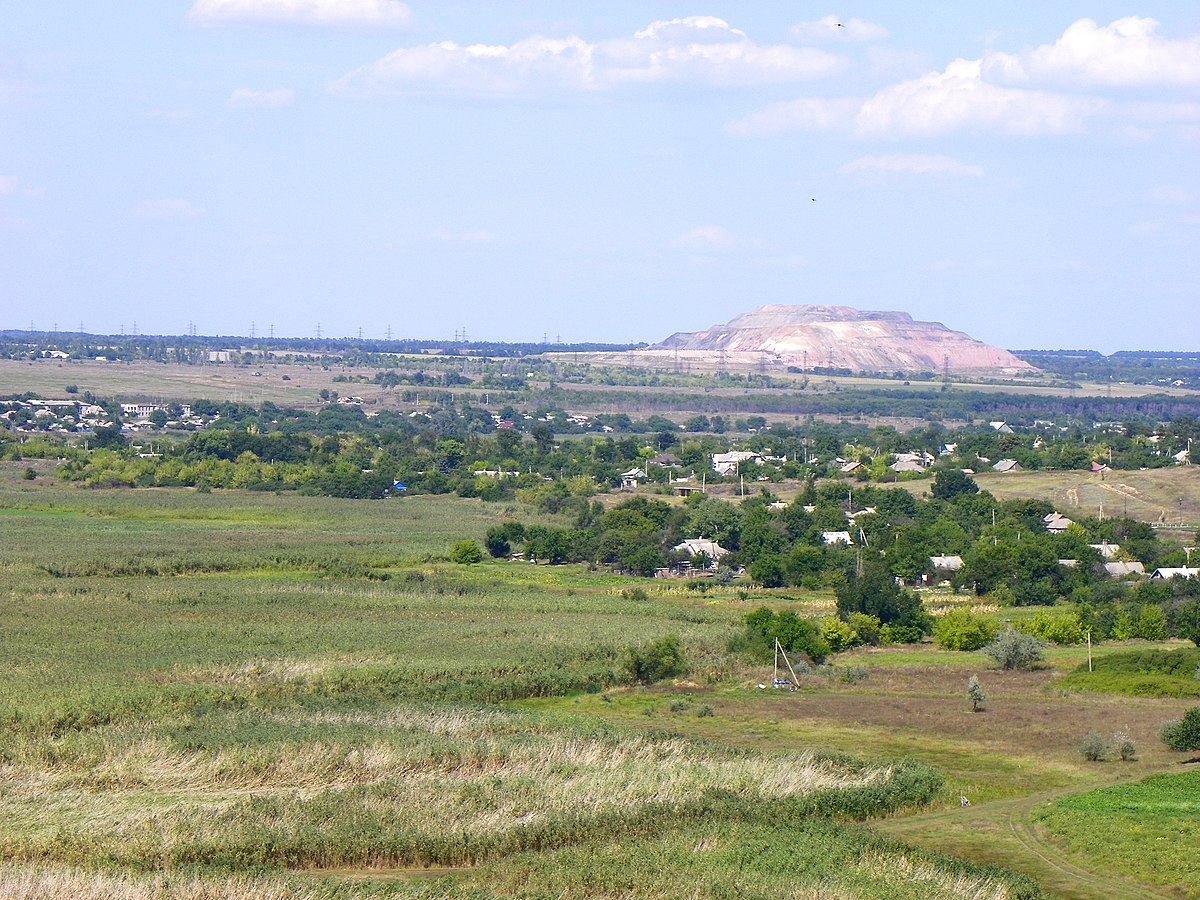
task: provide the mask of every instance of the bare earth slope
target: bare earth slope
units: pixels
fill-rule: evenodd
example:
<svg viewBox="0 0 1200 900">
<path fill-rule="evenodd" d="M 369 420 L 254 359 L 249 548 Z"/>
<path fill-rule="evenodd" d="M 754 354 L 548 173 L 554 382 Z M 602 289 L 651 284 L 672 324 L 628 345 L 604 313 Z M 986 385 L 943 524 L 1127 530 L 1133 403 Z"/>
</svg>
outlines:
<svg viewBox="0 0 1200 900">
<path fill-rule="evenodd" d="M 848 307 L 768 305 L 702 332 L 676 333 L 653 349 L 706 350 L 742 352 L 771 352 L 788 365 L 804 364 L 807 355 L 807 366 L 828 366 L 860 371 L 941 371 L 946 364 L 952 373 L 1017 375 L 1039 371 L 1007 351 L 982 343 L 961 332 L 951 331 L 940 323 L 917 322 L 904 312 L 860 311 Z"/>
</svg>

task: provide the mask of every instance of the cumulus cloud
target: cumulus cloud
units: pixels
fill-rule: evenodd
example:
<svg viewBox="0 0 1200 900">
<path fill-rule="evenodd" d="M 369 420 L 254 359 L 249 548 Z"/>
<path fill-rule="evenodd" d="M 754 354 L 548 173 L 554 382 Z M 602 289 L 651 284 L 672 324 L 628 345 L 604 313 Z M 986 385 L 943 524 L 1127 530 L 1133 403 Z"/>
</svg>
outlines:
<svg viewBox="0 0 1200 900">
<path fill-rule="evenodd" d="M 726 126 L 726 132 L 736 137 L 753 137 L 795 130 L 849 130 L 865 137 L 937 136 L 961 130 L 1015 134 L 1063 133 L 1081 130 L 1087 118 L 1106 108 L 1108 104 L 1099 98 L 995 85 L 984 79 L 981 60 L 956 60 L 943 69 L 890 85 L 864 99 L 833 98 L 808 98 L 772 104 Z"/>
<path fill-rule="evenodd" d="M 514 95 L 533 90 L 602 91 L 632 84 L 663 83 L 700 83 L 719 86 L 745 86 L 795 82 L 827 75 L 843 67 L 844 60 L 822 50 L 785 44 L 761 45 L 722 19 L 709 16 L 695 16 L 654 22 L 631 36 L 592 43 L 577 36 L 554 38 L 535 35 L 508 45 L 463 45 L 449 41 L 396 50 L 384 58 L 348 74 L 334 86 L 337 91 L 354 94 L 387 94 L 431 91 L 491 95 Z"/>
<path fill-rule="evenodd" d="M 1105 106 L 1102 100 L 1040 91 L 997 86 L 983 79 L 981 60 L 957 59 L 940 72 L 935 72 L 885 88 L 863 103 L 855 119 L 856 129 L 864 135 L 939 135 L 962 129 L 1017 134 L 1060 133 L 1080 130 L 1086 118 Z"/>
<path fill-rule="evenodd" d="M 406 4 L 397 0 L 196 0 L 188 14 L 188 19 L 199 24 L 252 23 L 284 23 L 314 25 L 335 25 L 405 27 L 411 23 L 411 12 Z"/>
<path fill-rule="evenodd" d="M 134 214 L 142 218 L 158 220 L 179 220 L 195 218 L 200 214 L 199 210 L 189 201 L 185 199 L 162 199 L 145 201 L 134 208 Z"/>
<path fill-rule="evenodd" d="M 791 34 L 800 41 L 842 41 L 875 42 L 888 40 L 890 36 L 885 27 L 855 18 L 843 20 L 835 15 L 828 15 L 816 21 L 799 23 L 791 28 Z"/>
<path fill-rule="evenodd" d="M 258 91 L 247 88 L 239 88 L 233 91 L 228 101 L 228 105 L 235 108 L 280 108 L 291 104 L 294 98 L 294 92 L 288 89 L 281 89 L 265 91 Z"/>
<path fill-rule="evenodd" d="M 715 224 L 707 224 L 698 227 L 675 239 L 672 244 L 678 247 L 701 250 L 728 250 L 737 245 L 738 239 L 734 234 Z"/>
<path fill-rule="evenodd" d="M 868 155 L 860 158 L 839 168 L 839 174 L 846 175 L 869 174 L 942 175 L 979 177 L 983 175 L 983 167 L 963 163 L 950 157 L 937 155 L 894 155 L 872 156 Z"/>
<path fill-rule="evenodd" d="M 1200 35 L 1182 39 L 1167 39 L 1156 34 L 1160 23 L 1156 19 L 1130 16 L 1101 27 L 1092 19 L 1082 19 L 1072 24 L 1054 44 L 1041 46 L 1021 54 L 991 53 L 983 58 L 988 79 L 1010 83 L 1057 83 L 1117 87 L 1200 85 Z"/>
<path fill-rule="evenodd" d="M 823 131 L 840 129 L 852 125 L 856 113 L 860 107 L 861 101 L 850 99 L 801 98 L 797 100 L 774 103 L 769 105 L 727 125 L 724 131 L 732 136 L 746 138 L 772 135 L 796 130 Z"/>
</svg>

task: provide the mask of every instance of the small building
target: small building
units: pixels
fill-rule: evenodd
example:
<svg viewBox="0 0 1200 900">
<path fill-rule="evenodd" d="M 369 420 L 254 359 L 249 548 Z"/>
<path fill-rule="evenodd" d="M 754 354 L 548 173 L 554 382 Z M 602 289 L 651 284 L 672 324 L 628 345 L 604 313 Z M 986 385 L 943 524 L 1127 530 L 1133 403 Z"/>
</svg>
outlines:
<svg viewBox="0 0 1200 900">
<path fill-rule="evenodd" d="M 1002 474 L 1015 473 L 1023 471 L 1023 467 L 1015 460 L 1011 459 L 1003 459 L 992 466 L 993 470 Z"/>
<path fill-rule="evenodd" d="M 714 471 L 721 475 L 737 474 L 741 465 L 748 462 L 758 464 L 762 463 L 762 458 L 760 454 L 748 451 L 732 451 L 725 453 L 712 454 L 712 467 Z"/>
<path fill-rule="evenodd" d="M 988 423 L 995 431 L 1001 434 L 1006 434 L 1010 435 L 1014 433 L 1013 429 L 1004 421 L 993 421 Z"/>
<path fill-rule="evenodd" d="M 707 556 L 713 565 L 717 564 L 721 558 L 727 555 L 730 551 L 720 546 L 717 542 L 708 539 L 696 538 L 685 540 L 673 547 L 673 551 L 686 554 L 693 558 L 703 555 Z"/>
<path fill-rule="evenodd" d="M 935 570 L 949 572 L 956 572 L 961 570 L 963 566 L 963 561 L 960 556 L 955 555 L 951 556 L 932 556 L 928 559 Z"/>
<path fill-rule="evenodd" d="M 1161 567 L 1156 569 L 1151 578 L 1157 580 L 1167 580 L 1174 577 L 1185 578 L 1191 578 L 1200 576 L 1200 568 L 1186 567 Z"/>
<path fill-rule="evenodd" d="M 1144 566 L 1141 562 L 1136 561 L 1132 562 L 1110 562 L 1104 563 L 1104 567 L 1107 573 L 1110 577 L 1128 577 L 1134 575 L 1145 575 L 1145 570 Z"/>
<path fill-rule="evenodd" d="M 887 467 L 892 471 L 898 473 L 925 473 L 925 467 L 919 462 L 908 459 L 899 459 Z"/>
<path fill-rule="evenodd" d="M 843 474 L 852 474 L 865 468 L 864 464 L 859 461 L 850 461 L 840 466 L 840 472 Z"/>
<path fill-rule="evenodd" d="M 1056 512 L 1053 512 L 1045 516 L 1043 520 L 1049 533 L 1059 535 L 1064 533 L 1071 525 L 1075 524 L 1072 520 Z"/>
<path fill-rule="evenodd" d="M 626 472 L 621 473 L 622 487 L 623 490 L 636 490 L 640 482 L 647 480 L 646 473 L 636 467 Z"/>
<path fill-rule="evenodd" d="M 826 531 L 821 533 L 824 544 L 829 545 L 843 544 L 848 545 L 853 543 L 850 533 L 846 531 Z"/>
<path fill-rule="evenodd" d="M 1096 550 L 1103 560 L 1113 560 L 1120 550 L 1120 545 L 1109 543 L 1105 541 L 1099 544 L 1088 544 L 1089 548 Z"/>
</svg>

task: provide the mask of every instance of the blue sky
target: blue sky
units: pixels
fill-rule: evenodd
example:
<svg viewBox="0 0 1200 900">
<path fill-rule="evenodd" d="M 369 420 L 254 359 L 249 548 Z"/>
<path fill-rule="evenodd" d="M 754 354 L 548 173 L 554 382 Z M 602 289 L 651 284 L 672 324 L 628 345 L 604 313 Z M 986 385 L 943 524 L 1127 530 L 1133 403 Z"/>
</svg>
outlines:
<svg viewBox="0 0 1200 900">
<path fill-rule="evenodd" d="M 353 336 L 450 338 L 463 327 L 476 340 L 655 341 L 677 330 L 699 330 L 766 303 L 811 303 L 906 311 L 1008 348 L 1200 349 L 1200 4 L 1188 2 L 1014 2 L 1006 4 L 741 2 L 435 2 L 384 0 L 123 0 L 100 4 L 0 3 L 0 326 L 119 332 L 250 334 Z"/>
</svg>

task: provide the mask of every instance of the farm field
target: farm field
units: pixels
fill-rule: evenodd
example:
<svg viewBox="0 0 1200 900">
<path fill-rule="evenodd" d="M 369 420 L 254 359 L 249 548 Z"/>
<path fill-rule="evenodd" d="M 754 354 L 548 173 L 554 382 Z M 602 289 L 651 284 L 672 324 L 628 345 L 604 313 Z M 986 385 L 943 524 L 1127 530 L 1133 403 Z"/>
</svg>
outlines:
<svg viewBox="0 0 1200 900">
<path fill-rule="evenodd" d="M 807 676 L 796 693 L 759 690 L 771 672 L 728 654 L 727 645 L 755 605 L 791 605 L 788 596 L 738 585 L 705 593 L 568 566 L 448 562 L 449 545 L 517 514 L 512 506 L 439 496 L 375 502 L 237 492 L 83 490 L 0 478 L 0 833 L 0 894 L 21 896 L 500 897 L 692 896 L 1017 897 L 1098 897 L 1186 895 L 1188 870 L 1109 865 L 1103 848 L 1080 844 L 1067 817 L 1043 823 L 1033 797 L 1064 798 L 1174 770 L 1184 758 L 1156 742 L 1158 725 L 1187 709 L 1188 702 L 1057 691 L 1056 684 L 1085 658 L 1077 647 L 1054 651 L 1044 669 L 1026 673 L 996 672 L 982 655 L 922 649 L 858 650 L 835 658 L 832 670 Z M 692 664 L 687 677 L 652 688 L 622 687 L 622 654 L 668 635 L 678 636 Z M 1136 763 L 1086 763 L 1076 749 L 1085 732 L 1127 730 L 1140 750 Z M 988 688 L 987 712 L 971 714 L 964 682 L 978 673 Z M 802 598 L 797 608 L 828 609 L 817 592 Z M 1026 841 L 990 838 L 1018 826 Z"/>
</svg>

